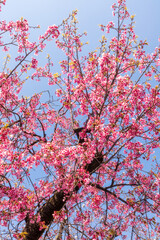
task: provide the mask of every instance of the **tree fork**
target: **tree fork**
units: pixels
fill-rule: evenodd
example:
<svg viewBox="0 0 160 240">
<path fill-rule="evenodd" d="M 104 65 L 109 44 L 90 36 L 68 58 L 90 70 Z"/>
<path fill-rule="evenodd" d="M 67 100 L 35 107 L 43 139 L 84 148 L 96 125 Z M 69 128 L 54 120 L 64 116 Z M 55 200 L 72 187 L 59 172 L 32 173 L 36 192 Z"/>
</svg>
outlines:
<svg viewBox="0 0 160 240">
<path fill-rule="evenodd" d="M 47 227 L 53 220 L 53 214 L 55 211 L 59 211 L 62 209 L 66 202 L 70 197 L 71 196 L 66 197 L 66 196 L 62 190 L 60 192 L 56 191 L 53 195 L 40 209 L 37 213 L 36 215 L 40 215 L 40 222 L 44 222 Z M 41 237 L 45 230 L 44 228 L 40 230 L 40 225 L 38 222 L 30 223 L 29 217 L 27 217 L 26 220 L 26 225 L 24 229 L 23 230 L 22 234 L 24 233 L 25 237 L 22 239 L 27 240 L 37 240 Z M 103 161 L 103 157 L 102 153 L 96 153 L 95 157 L 91 163 L 86 165 L 85 169 L 91 174 L 99 167 Z M 79 192 L 77 191 L 81 188 L 77 185 L 74 189 L 74 192 Z M 79 130 L 74 130 L 75 133 L 77 133 L 78 131 Z M 79 132 L 81 131 L 84 129 L 82 128 L 81 127 Z M 76 136 L 79 137 L 79 136 L 80 135 Z"/>
</svg>

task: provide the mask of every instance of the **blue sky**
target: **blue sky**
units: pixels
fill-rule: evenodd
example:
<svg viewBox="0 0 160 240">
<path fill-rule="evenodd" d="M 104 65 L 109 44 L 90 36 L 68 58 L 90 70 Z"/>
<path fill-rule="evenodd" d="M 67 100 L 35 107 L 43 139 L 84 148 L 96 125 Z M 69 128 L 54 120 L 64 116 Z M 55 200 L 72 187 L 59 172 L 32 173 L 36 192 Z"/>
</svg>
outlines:
<svg viewBox="0 0 160 240">
<path fill-rule="evenodd" d="M 98 26 L 98 24 L 105 24 L 112 19 L 111 9 L 110 6 L 117 0 L 48 0 L 44 1 L 40 0 L 7 0 L 6 7 L 4 7 L 1 15 L 1 19 L 16 20 L 23 17 L 29 20 L 30 24 L 34 26 L 40 24 L 42 33 L 46 29 L 48 25 L 59 24 L 63 19 L 67 17 L 70 12 L 74 9 L 78 9 L 79 11 L 78 15 L 80 30 L 88 32 L 88 38 L 91 45 L 96 46 L 96 42 L 100 33 Z M 159 12 L 160 6 L 160 0 L 127 0 L 127 5 L 129 10 L 132 14 L 136 14 L 136 31 L 137 35 L 141 38 L 147 39 L 150 43 L 152 48 L 157 44 L 157 40 L 160 33 L 160 16 Z"/>
<path fill-rule="evenodd" d="M 32 37 L 36 40 L 39 35 L 44 33 L 49 26 L 54 24 L 59 25 L 69 14 L 73 9 L 78 9 L 78 13 L 79 29 L 82 34 L 85 30 L 88 34 L 85 40 L 90 42 L 85 49 L 86 52 L 96 50 L 94 49 L 98 46 L 98 42 L 101 37 L 102 33 L 99 28 L 97 24 L 106 24 L 111 20 L 115 21 L 117 19 L 113 19 L 112 14 L 111 5 L 117 0 L 48 0 L 44 1 L 40 0 L 7 0 L 6 5 L 3 9 L 0 15 L 0 20 L 6 19 L 8 21 L 12 20 L 15 21 L 22 17 L 28 20 L 31 26 L 36 26 L 40 24 L 41 28 L 32 32 L 33 33 Z M 126 0 L 128 9 L 131 14 L 135 14 L 136 27 L 135 28 L 136 35 L 138 35 L 140 39 L 147 40 L 149 44 L 148 52 L 154 51 L 153 50 L 158 43 L 158 39 L 160 36 L 160 16 L 159 12 L 160 6 L 160 0 Z M 59 54 L 56 49 L 52 44 L 45 54 L 49 53 L 53 57 L 54 67 L 54 72 L 59 71 L 57 64 L 61 59 Z M 33 92 L 37 91 L 37 89 L 44 89 L 44 85 L 47 83 L 41 82 L 32 82 L 32 89 L 25 84 L 25 93 L 31 96 Z M 12 59 L 11 63 L 14 68 L 15 62 Z M 41 55 L 41 61 L 46 60 Z M 0 63 L 2 60 L 0 58 Z"/>
</svg>

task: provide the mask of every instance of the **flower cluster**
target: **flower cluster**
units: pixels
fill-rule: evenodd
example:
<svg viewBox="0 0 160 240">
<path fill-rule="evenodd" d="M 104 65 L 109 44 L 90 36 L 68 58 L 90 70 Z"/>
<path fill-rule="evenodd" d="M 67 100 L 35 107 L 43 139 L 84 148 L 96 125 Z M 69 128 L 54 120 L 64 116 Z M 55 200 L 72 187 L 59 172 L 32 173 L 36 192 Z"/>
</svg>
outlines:
<svg viewBox="0 0 160 240">
<path fill-rule="evenodd" d="M 81 57 L 84 44 L 83 38 L 86 34 L 78 34 L 76 10 L 59 26 L 50 26 L 44 34 L 40 36 L 38 42 L 29 42 L 30 30 L 28 22 L 22 18 L 15 22 L 0 21 L 1 36 L 0 43 L 4 51 L 9 51 L 9 47 L 17 46 L 17 54 L 15 58 L 15 67 L 9 69 L 10 54 L 6 56 L 3 70 L 0 74 L 0 198 L 0 225 L 8 231 L 12 239 L 39 238 L 46 230 L 46 236 L 51 239 L 112 239 L 116 237 L 126 240 L 129 233 L 138 240 L 142 237 L 147 239 L 147 233 L 150 238 L 159 237 L 160 226 L 158 222 L 160 199 L 159 189 L 160 167 L 155 156 L 160 146 L 160 95 L 159 88 L 160 74 L 158 68 L 160 64 L 160 47 L 155 48 L 153 53 L 149 54 L 145 52 L 146 41 L 138 41 L 134 32 L 133 15 L 130 19 L 125 0 L 118 0 L 118 3 L 113 5 L 113 15 L 119 19 L 117 25 L 112 22 L 105 26 L 101 25 L 103 34 L 98 50 L 89 53 Z M 64 58 L 60 62 L 61 72 L 54 71 L 50 55 L 47 56 L 45 66 L 40 66 L 39 56 L 43 49 L 47 47 L 47 41 L 53 41 L 54 38 L 56 46 L 64 53 Z M 23 95 L 23 83 L 29 79 L 40 81 L 46 79 L 48 80 L 47 90 L 34 94 L 30 97 Z M 109 42 L 106 36 L 111 30 L 116 32 Z M 7 32 L 10 39 L 6 46 L 3 36 Z M 0 234 L 0 238 L 6 239 L 5 231 Z"/>
</svg>

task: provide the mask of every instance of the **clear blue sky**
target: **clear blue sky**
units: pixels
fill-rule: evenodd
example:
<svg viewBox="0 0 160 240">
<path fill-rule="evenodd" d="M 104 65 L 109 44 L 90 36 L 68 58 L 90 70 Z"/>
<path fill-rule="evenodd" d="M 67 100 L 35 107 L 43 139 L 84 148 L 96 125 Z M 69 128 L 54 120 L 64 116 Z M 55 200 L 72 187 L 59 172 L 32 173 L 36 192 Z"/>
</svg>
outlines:
<svg viewBox="0 0 160 240">
<path fill-rule="evenodd" d="M 80 26 L 80 31 L 88 31 L 88 38 L 91 45 L 96 46 L 96 42 L 100 33 L 99 31 L 98 24 L 105 24 L 112 19 L 111 9 L 110 6 L 117 0 L 48 0 L 44 1 L 40 0 L 7 0 L 6 7 L 3 7 L 3 11 L 1 15 L 1 19 L 13 20 L 17 20 L 21 17 L 28 19 L 31 25 L 40 25 L 42 33 L 46 29 L 48 25 L 59 24 L 63 19 L 67 17 L 70 12 L 74 9 L 78 9 L 79 11 L 78 15 Z M 152 48 L 157 44 L 157 40 L 160 35 L 160 0 L 127 0 L 127 5 L 129 10 L 132 14 L 136 14 L 136 31 L 137 35 L 141 38 L 147 39 L 150 43 Z"/>
<path fill-rule="evenodd" d="M 67 17 L 70 12 L 75 9 L 79 9 L 78 16 L 79 24 L 79 28 L 81 33 L 87 31 L 88 35 L 85 40 L 90 42 L 89 43 L 86 48 L 87 52 L 92 51 L 97 47 L 98 41 L 101 37 L 102 33 L 99 28 L 97 24 L 106 24 L 110 21 L 113 20 L 111 6 L 117 0 L 48 0 L 44 1 L 40 0 L 7 0 L 6 5 L 3 9 L 0 15 L 0 20 L 6 19 L 8 21 L 12 20 L 15 21 L 21 18 L 21 17 L 26 18 L 31 26 L 36 26 L 40 24 L 41 28 L 33 32 L 33 37 L 37 37 L 39 34 L 43 34 L 49 25 L 53 25 L 54 24 L 59 25 L 63 19 Z M 160 0 L 126 0 L 128 9 L 131 14 L 135 14 L 136 28 L 135 26 L 136 35 L 138 35 L 140 39 L 147 39 L 149 44 L 148 51 L 151 52 L 158 43 L 158 39 L 160 36 Z M 40 83 L 31 82 L 33 85 L 32 89 L 25 84 L 25 94 L 30 95 L 34 92 L 34 90 L 44 89 L 44 82 Z M 50 55 L 54 58 L 53 60 L 55 65 L 54 72 L 60 71 L 59 70 L 56 64 L 61 60 L 60 56 L 56 49 L 52 46 L 49 50 Z M 11 64 L 16 65 L 12 59 Z M 41 60 L 44 61 L 44 57 L 41 57 Z M 3 57 L 0 60 L 1 63 Z"/>
</svg>

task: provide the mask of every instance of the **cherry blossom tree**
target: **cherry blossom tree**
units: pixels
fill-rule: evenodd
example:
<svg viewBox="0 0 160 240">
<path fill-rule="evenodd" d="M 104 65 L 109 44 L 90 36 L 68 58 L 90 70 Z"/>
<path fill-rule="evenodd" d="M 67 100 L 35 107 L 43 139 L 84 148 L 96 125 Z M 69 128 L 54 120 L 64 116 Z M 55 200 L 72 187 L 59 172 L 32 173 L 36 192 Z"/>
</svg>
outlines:
<svg viewBox="0 0 160 240">
<path fill-rule="evenodd" d="M 156 47 L 152 54 L 146 53 L 147 42 L 138 40 L 134 32 L 134 16 L 129 14 L 125 0 L 120 0 L 112 6 L 116 24 L 110 22 L 106 25 L 100 25 L 103 34 L 97 49 L 85 55 L 82 50 L 87 43 L 85 39 L 86 33 L 78 34 L 77 11 L 73 11 L 59 26 L 50 26 L 44 35 L 40 36 L 38 42 L 30 41 L 30 27 L 27 20 L 22 18 L 15 22 L 0 21 L 0 45 L 5 55 L 5 61 L 0 73 L 0 204 L 0 211 L 1 239 L 24 239 L 28 240 L 45 239 L 90 239 L 94 240 L 103 239 L 160 239 L 160 225 L 158 218 L 160 211 L 159 166 L 157 157 L 160 144 L 160 103 L 159 88 L 160 74 L 158 68 L 160 64 L 160 47 Z M 45 66 L 40 65 L 41 54 L 49 41 L 53 42 L 64 54 L 64 58 L 60 62 L 61 72 L 55 73 L 52 58 L 48 54 Z M 49 80 L 45 90 L 30 97 L 23 96 L 22 92 L 25 82 L 31 80 L 34 81 Z M 12 48 L 17 53 L 13 60 L 9 54 Z M 4 0 L 0 4 L 6 4 Z"/>
</svg>

